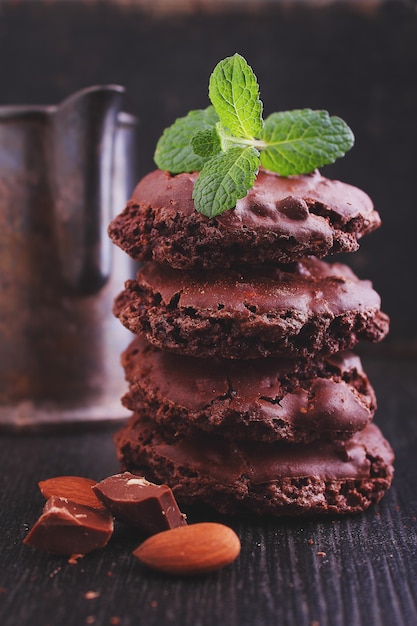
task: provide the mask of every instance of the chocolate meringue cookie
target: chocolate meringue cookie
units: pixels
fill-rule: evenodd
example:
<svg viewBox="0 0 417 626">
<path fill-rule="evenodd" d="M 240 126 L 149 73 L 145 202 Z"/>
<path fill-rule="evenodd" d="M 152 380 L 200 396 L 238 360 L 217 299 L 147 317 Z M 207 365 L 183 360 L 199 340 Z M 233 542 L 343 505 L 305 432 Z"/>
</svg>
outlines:
<svg viewBox="0 0 417 626">
<path fill-rule="evenodd" d="M 136 334 L 143 334 L 149 342 L 162 349 L 188 355 L 203 357 L 216 356 L 245 359 L 272 356 L 310 357 L 320 353 L 327 354 L 353 348 L 359 340 L 379 341 L 388 333 L 389 319 L 380 309 L 380 297 L 373 289 L 370 281 L 361 280 L 344 264 L 332 264 L 310 257 L 293 264 L 277 267 L 230 269 L 226 272 L 205 270 L 181 271 L 151 262 L 146 264 L 139 270 L 136 280 L 127 281 L 123 292 L 115 299 L 114 313 L 129 330 Z"/>
<path fill-rule="evenodd" d="M 196 212 L 192 198 L 193 188 L 198 173 L 173 175 L 157 169 L 144 177 L 137 186 L 124 211 L 112 221 L 109 227 L 109 234 L 113 242 L 135 259 L 142 261 L 152 260 L 182 269 L 197 268 L 223 268 L 235 265 L 248 265 L 252 266 L 292 262 L 306 255 L 323 256 L 340 252 L 350 252 L 359 249 L 358 239 L 380 226 L 380 218 L 368 195 L 360 189 L 342 182 L 325 178 L 317 171 L 311 174 L 284 178 L 261 169 L 253 187 L 244 198 L 238 200 L 235 207 L 214 218 L 209 218 Z"/>
<path fill-rule="evenodd" d="M 127 426 L 116 435 L 116 447 L 122 468 L 169 485 L 180 504 L 204 503 L 225 514 L 236 514 L 247 509 L 257 514 L 286 515 L 344 514 L 361 512 L 380 500 L 391 484 L 393 473 L 393 451 L 376 425 L 371 424 L 345 441 L 317 441 L 307 444 L 236 442 L 204 434 L 191 437 L 170 438 L 143 415 L 134 414 Z"/>
<path fill-rule="evenodd" d="M 130 410 L 148 415 L 173 435 L 191 436 L 199 430 L 232 440 L 263 441 L 309 442 L 318 438 L 345 439 L 351 437 L 353 433 L 364 428 L 373 417 L 376 406 L 375 395 L 357 355 L 349 352 L 308 360 L 273 357 L 248 361 L 217 358 L 202 359 L 169 353 L 156 348 L 141 338 L 136 338 L 122 354 L 122 364 L 130 388 L 121 401 Z"/>
</svg>

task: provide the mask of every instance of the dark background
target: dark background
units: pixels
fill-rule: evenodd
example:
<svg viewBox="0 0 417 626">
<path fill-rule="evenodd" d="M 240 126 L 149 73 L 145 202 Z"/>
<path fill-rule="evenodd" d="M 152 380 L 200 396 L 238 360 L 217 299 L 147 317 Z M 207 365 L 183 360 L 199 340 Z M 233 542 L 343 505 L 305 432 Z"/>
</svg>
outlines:
<svg viewBox="0 0 417 626">
<path fill-rule="evenodd" d="M 393 322 L 389 339 L 365 351 L 366 370 L 379 398 L 376 420 L 396 452 L 394 484 L 381 503 L 364 514 L 343 519 L 300 520 L 246 519 L 222 520 L 236 528 L 242 542 L 242 556 L 231 566 L 210 576 L 189 580 L 152 574 L 136 563 L 130 553 L 141 539 L 119 526 L 107 549 L 87 556 L 76 565 L 24 547 L 22 540 L 39 515 L 43 502 L 36 483 L 52 476 L 75 474 L 100 479 L 118 470 L 111 436 L 117 426 L 82 432 L 0 434 L 0 622 L 2 626 L 162 626 L 412 626 L 417 623 L 417 355 L 416 240 L 417 215 L 414 188 L 417 175 L 417 12 L 413 2 L 372 2 L 315 4 L 298 2 L 223 2 L 158 0 L 137 5 L 117 2 L 0 2 L 0 101 L 4 104 L 55 104 L 79 88 L 101 83 L 117 83 L 127 87 L 125 110 L 139 117 L 138 148 L 139 176 L 153 168 L 152 153 L 163 128 L 192 108 L 206 107 L 208 75 L 219 60 L 237 51 L 244 55 L 258 76 L 266 115 L 277 110 L 303 107 L 324 108 L 348 121 L 356 136 L 356 146 L 342 159 L 322 172 L 362 187 L 373 199 L 383 218 L 383 228 L 363 240 L 361 251 L 343 258 L 364 278 L 372 279 Z M 211 512 L 187 511 L 190 522 L 217 518 Z M 99 594 L 89 601 L 89 590 Z"/>
<path fill-rule="evenodd" d="M 259 81 L 266 115 L 275 111 L 301 107 L 322 108 L 345 119 L 356 134 L 356 145 L 345 158 L 322 170 L 329 178 L 338 178 L 364 188 L 372 198 L 383 219 L 383 228 L 364 240 L 361 251 L 346 260 L 361 277 L 372 279 L 383 300 L 383 307 L 392 319 L 391 335 L 382 348 L 415 352 L 417 346 L 415 280 L 416 205 L 414 188 L 417 171 L 417 24 L 416 5 L 411 2 L 387 2 L 327 3 L 256 1 L 229 2 L 200 0 L 195 2 L 156 0 L 152 2 L 3 2 L 0 6 L 0 101 L 4 104 L 26 103 L 55 104 L 77 89 L 97 83 L 119 83 L 127 88 L 125 109 L 139 117 L 138 141 L 139 177 L 154 167 L 152 157 L 156 142 L 164 128 L 192 108 L 202 108 L 208 105 L 207 90 L 209 74 L 219 60 L 238 51 L 251 63 Z"/>
</svg>

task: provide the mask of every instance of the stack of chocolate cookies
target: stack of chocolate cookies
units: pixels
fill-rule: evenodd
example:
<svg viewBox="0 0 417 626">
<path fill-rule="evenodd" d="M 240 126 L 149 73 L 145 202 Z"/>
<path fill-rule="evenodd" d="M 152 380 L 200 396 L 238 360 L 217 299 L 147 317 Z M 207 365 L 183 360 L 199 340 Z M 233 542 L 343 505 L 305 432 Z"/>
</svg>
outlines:
<svg viewBox="0 0 417 626">
<path fill-rule="evenodd" d="M 114 313 L 137 336 L 121 357 L 129 388 L 122 402 L 134 414 L 115 439 L 122 468 L 170 486 L 180 504 L 203 502 L 226 514 L 245 510 L 276 515 L 359 512 L 380 499 L 391 484 L 393 452 L 372 419 L 376 408 L 375 394 L 357 356 L 351 351 L 360 340 L 378 342 L 388 333 L 389 319 L 380 309 L 380 299 L 369 281 L 361 280 L 345 265 L 321 260 L 326 255 L 357 250 L 359 239 L 379 226 L 380 218 L 367 194 L 354 187 L 322 177 L 321 173 L 285 178 L 261 170 L 253 188 L 233 209 L 211 219 L 195 211 L 192 194 L 197 174 L 171 175 L 158 169 L 143 178 L 124 211 L 109 225 L 111 240 L 142 264 L 135 280 L 128 280 L 122 293 L 115 300 Z"/>
</svg>

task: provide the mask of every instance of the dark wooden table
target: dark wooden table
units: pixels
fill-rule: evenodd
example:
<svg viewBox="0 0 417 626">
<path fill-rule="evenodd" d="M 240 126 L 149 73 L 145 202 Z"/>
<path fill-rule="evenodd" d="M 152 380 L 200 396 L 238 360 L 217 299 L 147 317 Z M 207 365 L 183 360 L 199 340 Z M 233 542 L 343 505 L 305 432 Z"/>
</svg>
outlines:
<svg viewBox="0 0 417 626">
<path fill-rule="evenodd" d="M 242 554 L 235 563 L 221 571 L 199 578 L 173 578 L 147 571 L 130 554 L 143 538 L 119 525 L 107 548 L 87 556 L 76 564 L 69 564 L 66 558 L 49 556 L 21 544 L 28 529 L 37 519 L 43 504 L 36 482 L 54 475 L 77 474 L 100 479 L 118 470 L 112 439 L 116 425 L 85 431 L 47 434 L 3 435 L 0 441 L 0 517 L 1 539 L 0 566 L 0 625 L 5 626 L 79 626 L 86 624 L 134 626 L 169 624 L 175 626 L 412 626 L 417 622 L 417 362 L 410 360 L 370 360 L 365 356 L 366 368 L 378 394 L 379 404 L 376 420 L 394 447 L 396 454 L 396 474 L 392 488 L 381 503 L 364 514 L 345 518 L 299 520 L 261 519 L 224 519 L 206 510 L 188 511 L 190 521 L 221 519 L 237 531 L 242 541 Z"/>
</svg>

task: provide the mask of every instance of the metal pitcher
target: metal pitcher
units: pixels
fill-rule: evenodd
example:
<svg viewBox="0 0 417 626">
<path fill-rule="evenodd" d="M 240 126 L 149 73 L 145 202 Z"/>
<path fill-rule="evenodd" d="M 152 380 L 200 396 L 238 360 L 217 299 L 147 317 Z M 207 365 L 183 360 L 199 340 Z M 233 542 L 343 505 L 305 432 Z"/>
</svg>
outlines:
<svg viewBox="0 0 417 626">
<path fill-rule="evenodd" d="M 122 209 L 132 190 L 137 176 L 135 164 L 135 118 L 121 111 L 124 88 L 115 85 L 89 87 L 74 94 L 58 106 L 16 106 L 0 107 L 0 427 L 18 428 L 117 419 L 127 415 L 120 402 L 125 386 L 119 355 L 130 339 L 129 334 L 112 315 L 112 300 L 133 269 L 129 258 L 113 246 L 107 236 L 107 224 Z"/>
</svg>

